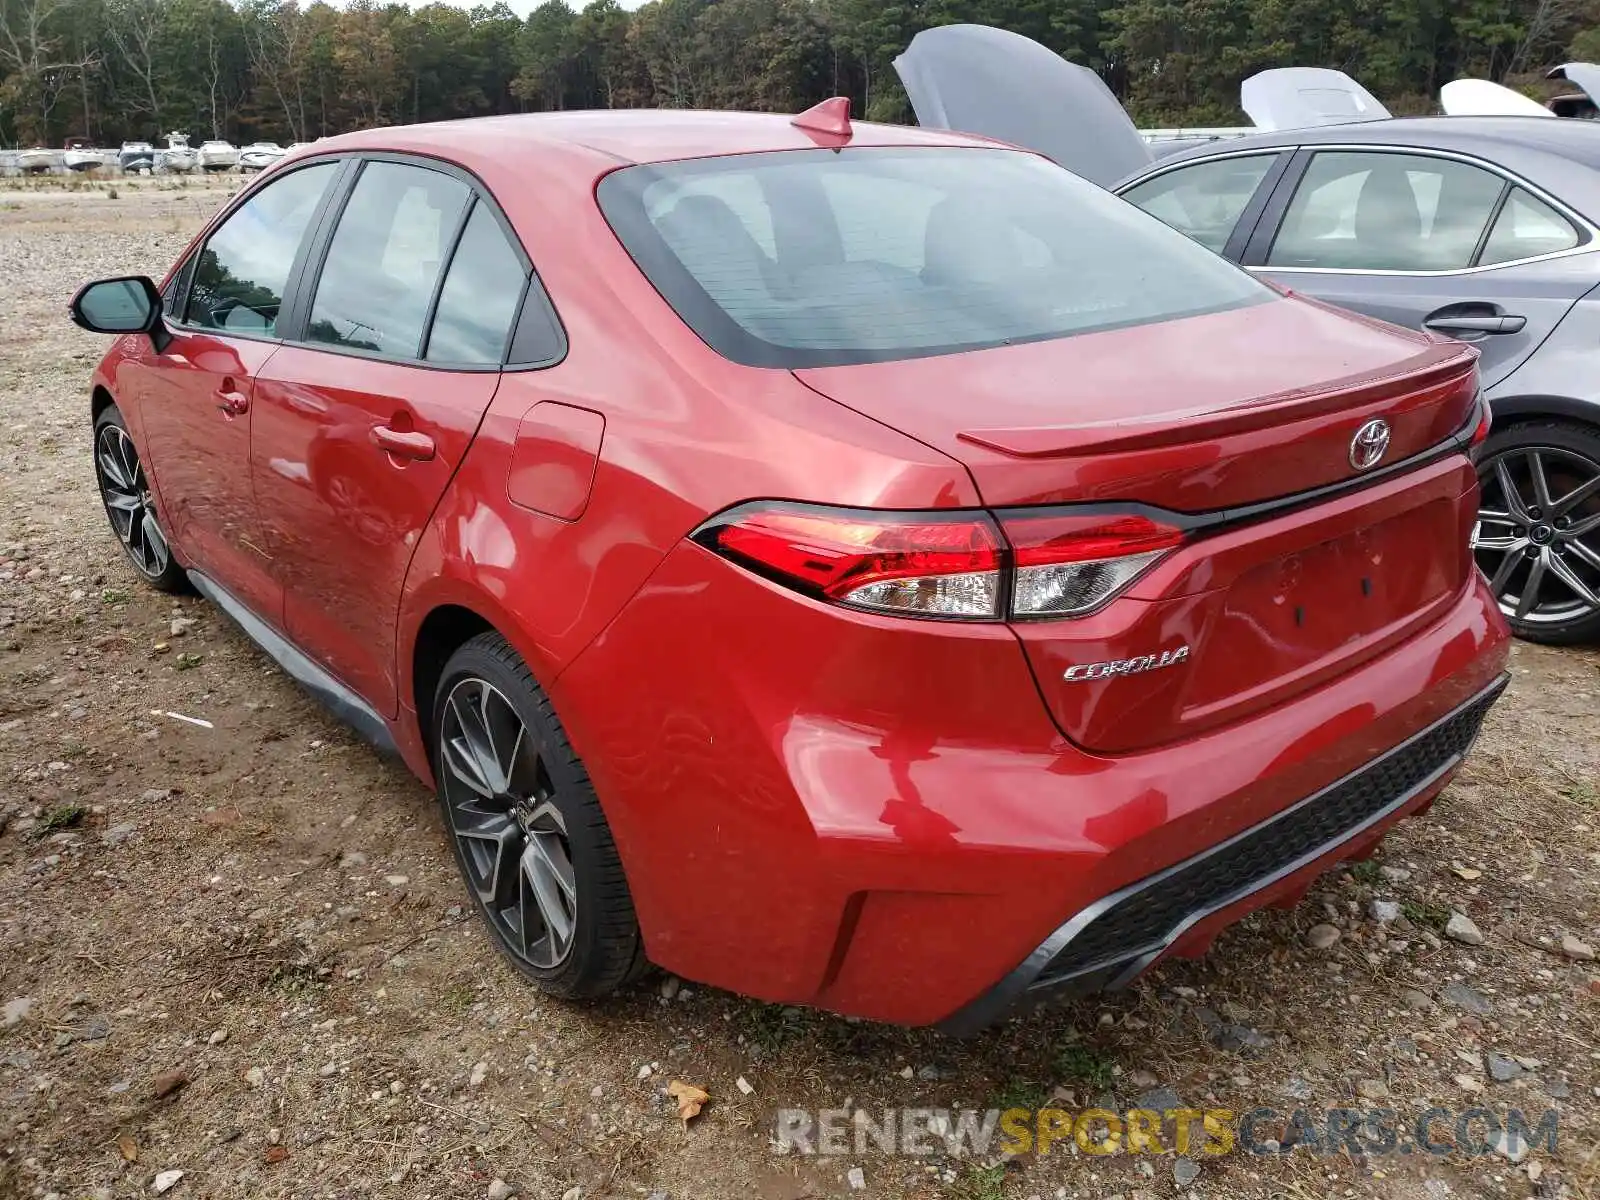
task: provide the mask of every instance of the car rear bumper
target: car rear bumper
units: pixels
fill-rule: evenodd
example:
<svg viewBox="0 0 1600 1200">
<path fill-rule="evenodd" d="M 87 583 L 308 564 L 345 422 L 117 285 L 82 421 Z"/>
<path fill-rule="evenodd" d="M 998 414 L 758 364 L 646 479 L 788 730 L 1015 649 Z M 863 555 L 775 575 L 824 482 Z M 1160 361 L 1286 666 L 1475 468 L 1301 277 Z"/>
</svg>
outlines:
<svg viewBox="0 0 1600 1200">
<path fill-rule="evenodd" d="M 1504 690 L 1509 676 L 1501 676 L 1471 700 L 1378 758 L 1266 820 L 1175 865 L 1098 900 L 1068 919 L 995 987 L 940 1023 L 942 1030 L 959 1036 L 979 1031 L 1004 1016 L 1044 1001 L 1123 987 L 1210 922 L 1238 909 L 1228 921 L 1285 894 L 1298 895 L 1313 877 L 1357 848 L 1369 847 L 1393 822 L 1429 804 L 1470 750 L 1487 711 Z"/>
<path fill-rule="evenodd" d="M 1122 982 L 1164 954 L 1201 950 L 1222 926 L 1264 904 L 1297 897 L 1324 866 L 1365 853 L 1391 824 L 1430 802 L 1447 780 L 1500 683 L 1509 650 L 1505 624 L 1477 572 L 1437 619 L 1377 657 L 1265 711 L 1172 743 L 1119 755 L 1093 754 L 1065 740 L 1043 706 L 1019 644 L 1005 627 L 910 621 L 818 605 L 688 545 L 679 546 L 604 634 L 550 685 L 551 697 L 592 777 L 620 851 L 651 961 L 685 977 L 773 1001 L 804 1004 L 901 1024 L 973 1029 L 1060 984 L 1085 987 Z M 1198 854 L 1215 864 L 1294 827 L 1300 839 L 1204 892 L 1204 902 L 1170 909 L 1156 927 L 1083 960 L 1074 958 L 1104 916 L 1132 897 L 1170 895 L 1150 885 L 1192 868 Z M 1454 750 L 1427 750 L 1448 729 Z"/>
</svg>

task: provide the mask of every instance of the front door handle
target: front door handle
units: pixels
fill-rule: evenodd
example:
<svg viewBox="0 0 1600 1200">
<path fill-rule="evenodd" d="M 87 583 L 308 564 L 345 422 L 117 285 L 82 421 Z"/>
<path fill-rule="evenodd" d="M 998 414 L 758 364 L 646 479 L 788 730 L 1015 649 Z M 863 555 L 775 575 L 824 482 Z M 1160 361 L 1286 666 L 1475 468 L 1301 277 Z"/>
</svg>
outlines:
<svg viewBox="0 0 1600 1200">
<path fill-rule="evenodd" d="M 222 385 L 214 394 L 214 399 L 218 408 L 230 416 L 244 415 L 249 409 L 249 399 L 247 395 L 236 390 L 232 379 L 225 379 Z"/>
<path fill-rule="evenodd" d="M 1505 334 L 1521 332 L 1526 327 L 1527 319 L 1520 315 L 1475 316 L 1462 315 L 1458 316 L 1441 316 L 1428 319 L 1424 322 L 1424 327 L 1432 331 L 1454 335 L 1474 335 Z"/>
<path fill-rule="evenodd" d="M 385 425 L 378 425 L 372 431 L 372 437 L 375 444 L 393 456 L 419 461 L 427 461 L 434 458 L 436 451 L 435 441 L 431 436 L 415 430 L 397 430 Z"/>
</svg>

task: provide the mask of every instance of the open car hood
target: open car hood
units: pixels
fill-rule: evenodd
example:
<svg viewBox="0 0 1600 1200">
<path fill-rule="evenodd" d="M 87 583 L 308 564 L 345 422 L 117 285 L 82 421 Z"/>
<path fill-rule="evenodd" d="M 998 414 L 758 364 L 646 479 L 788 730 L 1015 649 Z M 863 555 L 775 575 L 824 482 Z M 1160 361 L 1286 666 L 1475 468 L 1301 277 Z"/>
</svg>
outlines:
<svg viewBox="0 0 1600 1200">
<path fill-rule="evenodd" d="M 1584 62 L 1576 62 L 1559 65 L 1548 71 L 1546 77 L 1552 79 L 1566 79 L 1587 94 L 1590 99 L 1600 106 L 1600 65 Z"/>
<path fill-rule="evenodd" d="M 1553 113 L 1547 108 L 1531 98 L 1504 86 L 1483 79 L 1458 79 L 1443 85 L 1440 94 L 1440 104 L 1445 114 L 1451 116 L 1488 116 L 1509 115 L 1554 117 Z"/>
<path fill-rule="evenodd" d="M 1038 152 L 1092 182 L 1107 187 L 1150 164 L 1154 156 L 1113 94 L 1095 72 L 1067 61 L 1044 46 L 1021 35 L 982 25 L 958 24 L 921 31 L 893 64 L 905 87 L 920 126 L 971 133 L 1012 143 Z"/>
<path fill-rule="evenodd" d="M 1361 85 L 1343 72 L 1326 68 L 1294 67 L 1265 70 L 1243 81 L 1240 92 L 1240 105 L 1257 127 L 1264 130 L 1298 129 L 1385 119 L 1391 116 L 1387 109 Z"/>
</svg>

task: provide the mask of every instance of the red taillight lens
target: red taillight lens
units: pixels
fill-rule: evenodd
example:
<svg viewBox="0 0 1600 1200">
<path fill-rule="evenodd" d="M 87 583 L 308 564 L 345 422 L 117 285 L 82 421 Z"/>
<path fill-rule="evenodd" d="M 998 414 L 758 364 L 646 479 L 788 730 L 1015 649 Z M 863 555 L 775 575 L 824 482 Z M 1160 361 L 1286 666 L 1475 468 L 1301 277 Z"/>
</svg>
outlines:
<svg viewBox="0 0 1600 1200">
<path fill-rule="evenodd" d="M 1015 567 L 1010 614 L 1020 618 L 1084 615 L 1104 605 L 1184 540 L 1183 530 L 1136 514 L 1044 513 L 1002 517 L 1003 532 L 1013 548 Z"/>
<path fill-rule="evenodd" d="M 733 561 L 813 597 L 874 611 L 944 619 L 983 620 L 1082 616 L 1106 604 L 1184 539 L 1184 531 L 1141 515 L 1038 511 L 999 515 L 1004 537 L 988 513 L 896 512 L 824 508 L 789 502 L 758 502 L 728 511 L 695 532 L 695 541 Z"/>
<path fill-rule="evenodd" d="M 1480 390 L 1477 400 L 1479 410 L 1479 419 L 1472 435 L 1470 444 L 1475 447 L 1488 439 L 1492 425 L 1492 415 L 1490 406 Z"/>
<path fill-rule="evenodd" d="M 997 619 L 1000 615 L 1002 542 L 991 520 L 983 514 L 898 513 L 820 508 L 774 502 L 730 511 L 700 531 L 695 540 L 765 575 L 816 596 L 862 608 L 918 616 L 963 619 Z"/>
</svg>

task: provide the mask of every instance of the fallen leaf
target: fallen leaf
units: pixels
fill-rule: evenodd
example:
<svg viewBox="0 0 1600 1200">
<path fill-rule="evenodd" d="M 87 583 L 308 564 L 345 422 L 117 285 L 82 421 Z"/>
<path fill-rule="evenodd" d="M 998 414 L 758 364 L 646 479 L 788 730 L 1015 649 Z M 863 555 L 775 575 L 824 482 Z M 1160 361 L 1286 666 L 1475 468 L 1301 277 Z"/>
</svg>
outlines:
<svg viewBox="0 0 1600 1200">
<path fill-rule="evenodd" d="M 678 1100 L 678 1111 L 680 1118 L 686 1125 L 693 1118 L 700 1114 L 703 1105 L 711 1099 L 709 1093 L 702 1088 L 674 1079 L 667 1088 L 667 1095 Z"/>
<path fill-rule="evenodd" d="M 263 1155 L 264 1161 L 269 1164 L 279 1163 L 289 1158 L 289 1152 L 284 1145 L 273 1145 L 266 1148 Z"/>
<path fill-rule="evenodd" d="M 189 1078 L 185 1070 L 179 1069 L 156 1076 L 153 1085 L 154 1098 L 163 1098 L 177 1091 L 189 1082 Z"/>
<path fill-rule="evenodd" d="M 1452 869 L 1455 874 L 1462 879 L 1468 881 L 1475 880 L 1481 877 L 1482 871 L 1477 869 L 1455 865 Z"/>
<path fill-rule="evenodd" d="M 118 1150 L 123 1160 L 130 1163 L 137 1163 L 139 1159 L 139 1150 L 135 1141 L 130 1136 L 123 1134 L 117 1140 Z"/>
</svg>

